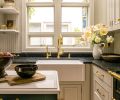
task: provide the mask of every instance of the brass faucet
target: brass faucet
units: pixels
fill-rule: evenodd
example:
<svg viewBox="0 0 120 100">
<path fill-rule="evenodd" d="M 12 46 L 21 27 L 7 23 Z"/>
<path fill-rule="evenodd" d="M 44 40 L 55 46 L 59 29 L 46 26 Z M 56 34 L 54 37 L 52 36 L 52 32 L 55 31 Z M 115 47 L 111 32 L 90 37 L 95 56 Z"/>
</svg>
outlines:
<svg viewBox="0 0 120 100">
<path fill-rule="evenodd" d="M 46 56 L 47 60 L 51 55 L 51 52 L 48 51 L 48 45 L 46 45 Z"/>
<path fill-rule="evenodd" d="M 61 34 L 59 34 L 58 40 L 57 43 L 58 41 L 57 48 L 57 57 L 59 60 L 60 56 L 61 55 L 62 55 L 64 51 L 61 47 L 62 47 L 63 43 L 63 38 Z"/>
</svg>

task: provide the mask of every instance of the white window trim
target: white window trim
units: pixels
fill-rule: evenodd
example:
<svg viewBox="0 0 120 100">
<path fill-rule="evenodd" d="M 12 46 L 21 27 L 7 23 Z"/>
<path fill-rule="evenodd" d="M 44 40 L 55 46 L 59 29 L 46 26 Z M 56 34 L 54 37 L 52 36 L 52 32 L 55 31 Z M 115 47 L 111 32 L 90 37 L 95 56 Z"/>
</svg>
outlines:
<svg viewBox="0 0 120 100">
<path fill-rule="evenodd" d="M 32 48 L 34 47 L 29 47 L 27 38 L 27 33 L 26 35 L 27 29 L 26 31 L 27 27 L 27 23 L 25 23 L 27 19 L 26 15 L 27 13 L 26 14 L 27 8 L 26 10 L 27 6 L 26 8 L 27 5 L 32 6 L 37 6 L 42 5 L 40 6 L 46 7 L 44 6 L 49 7 L 54 6 L 53 3 L 46 3 L 40 4 L 42 3 L 38 4 L 40 3 L 32 3 L 26 4 L 27 0 L 22 0 L 22 52 L 46 52 L 46 47 L 38 47 Z M 75 36 L 80 36 L 81 32 L 80 34 L 73 32 L 68 32 L 71 34 L 67 35 L 69 33 L 67 32 L 68 33 L 62 32 L 61 31 L 61 13 L 58 12 L 61 12 L 61 1 L 58 2 L 58 0 L 54 0 L 55 4 L 56 2 L 55 9 L 55 15 L 54 19 L 55 21 L 54 26 L 55 28 L 54 33 L 64 33 L 61 35 L 66 36 L 72 36 L 70 37 L 74 36 L 77 37 Z M 81 6 L 79 5 L 84 6 L 88 6 L 88 25 L 93 25 L 94 21 L 94 8 L 93 6 L 94 0 L 89 0 L 89 3 L 85 4 L 87 3 L 81 3 L 75 4 L 77 3 L 72 3 L 74 5 L 71 7 Z M 87 48 L 75 47 L 64 47 L 63 50 L 64 48 L 64 52 L 90 52 L 92 51 L 91 48 Z M 57 39 L 59 34 L 52 34 L 49 32 L 42 32 L 43 34 L 38 35 L 40 36 L 44 36 L 46 37 L 55 35 L 54 36 L 54 41 L 53 39 L 55 46 L 53 47 L 49 47 L 49 50 L 52 52 L 57 52 L 57 46 L 56 42 L 57 44 Z M 71 3 L 66 3 L 62 3 L 62 6 L 69 7 Z M 32 36 L 38 36 L 37 32 L 34 34 L 29 34 Z"/>
</svg>

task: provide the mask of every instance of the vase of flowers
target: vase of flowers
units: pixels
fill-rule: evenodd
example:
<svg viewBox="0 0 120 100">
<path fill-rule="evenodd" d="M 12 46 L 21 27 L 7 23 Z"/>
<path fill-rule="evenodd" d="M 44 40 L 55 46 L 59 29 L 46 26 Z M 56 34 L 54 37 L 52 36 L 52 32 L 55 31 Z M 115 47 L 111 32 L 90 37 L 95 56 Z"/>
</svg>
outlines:
<svg viewBox="0 0 120 100">
<path fill-rule="evenodd" d="M 105 47 L 109 47 L 110 45 L 114 40 L 114 38 L 112 36 L 108 35 L 108 29 L 106 25 L 101 24 L 97 24 L 97 25 L 89 27 L 86 29 L 85 36 L 86 40 L 90 42 L 93 46 L 93 58 L 96 59 L 100 59 L 102 53 L 102 49 Z"/>
</svg>

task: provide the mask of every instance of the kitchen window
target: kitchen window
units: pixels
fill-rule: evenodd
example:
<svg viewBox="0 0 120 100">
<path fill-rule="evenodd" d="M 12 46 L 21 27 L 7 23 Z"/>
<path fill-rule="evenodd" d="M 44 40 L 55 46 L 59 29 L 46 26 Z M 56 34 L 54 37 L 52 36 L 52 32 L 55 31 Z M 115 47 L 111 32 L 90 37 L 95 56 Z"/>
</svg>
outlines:
<svg viewBox="0 0 120 100">
<path fill-rule="evenodd" d="M 76 50 L 80 51 L 85 50 L 90 50 L 90 43 L 86 42 L 86 41 L 84 38 L 84 32 L 86 27 L 88 26 L 90 18 L 90 1 L 86 0 L 25 0 L 27 1 L 23 1 L 23 23 L 27 23 L 24 25 L 23 26 L 23 51 L 40 51 L 40 50 L 44 52 L 46 50 L 44 50 L 47 44 L 51 50 L 52 51 L 56 51 L 57 45 L 57 41 L 59 34 L 62 34 L 63 38 L 63 43 L 62 47 L 63 47 L 65 51 L 69 51 Z"/>
</svg>

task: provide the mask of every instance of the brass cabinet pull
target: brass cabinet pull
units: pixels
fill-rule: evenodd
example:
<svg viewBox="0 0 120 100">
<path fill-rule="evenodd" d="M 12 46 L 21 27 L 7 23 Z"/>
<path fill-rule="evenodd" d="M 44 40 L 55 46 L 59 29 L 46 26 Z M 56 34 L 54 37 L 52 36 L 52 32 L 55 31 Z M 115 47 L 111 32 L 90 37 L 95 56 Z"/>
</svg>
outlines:
<svg viewBox="0 0 120 100">
<path fill-rule="evenodd" d="M 111 100 L 116 100 L 113 96 Z"/>
<path fill-rule="evenodd" d="M 18 98 L 16 98 L 16 100 L 21 100 Z"/>
<path fill-rule="evenodd" d="M 101 80 L 101 77 L 104 78 L 104 75 L 99 73 L 97 70 L 96 74 Z"/>
<path fill-rule="evenodd" d="M 105 97 L 105 95 L 101 93 L 99 89 L 97 89 L 97 91 L 101 96 Z"/>
<path fill-rule="evenodd" d="M 3 100 L 1 97 L 0 100 Z"/>
</svg>

